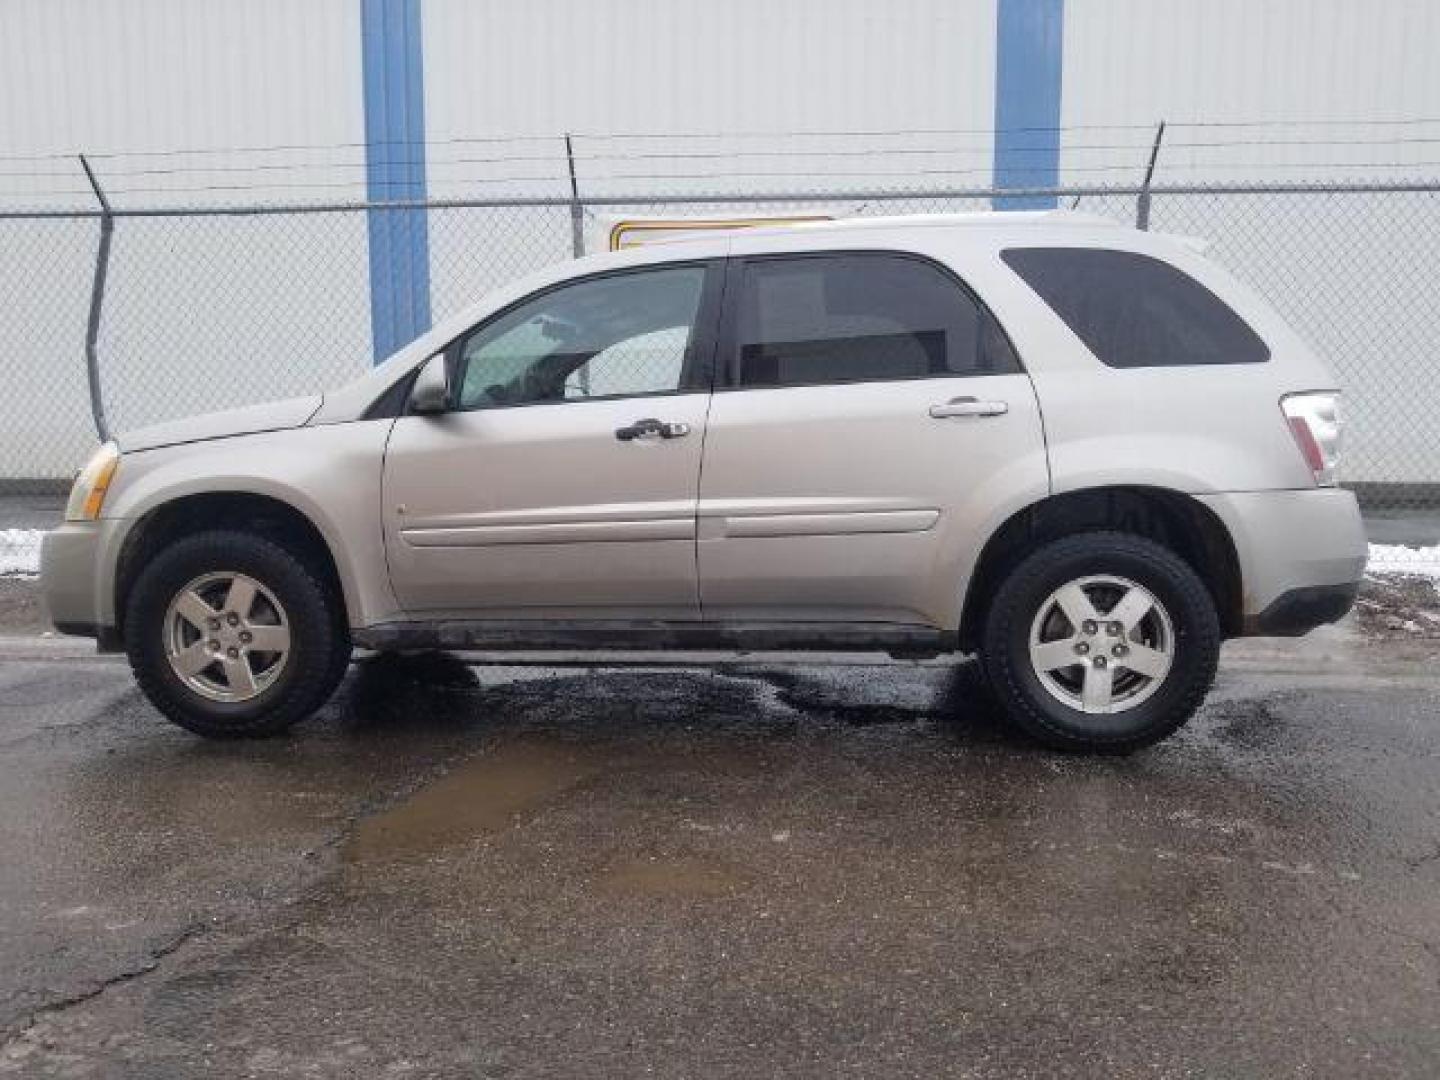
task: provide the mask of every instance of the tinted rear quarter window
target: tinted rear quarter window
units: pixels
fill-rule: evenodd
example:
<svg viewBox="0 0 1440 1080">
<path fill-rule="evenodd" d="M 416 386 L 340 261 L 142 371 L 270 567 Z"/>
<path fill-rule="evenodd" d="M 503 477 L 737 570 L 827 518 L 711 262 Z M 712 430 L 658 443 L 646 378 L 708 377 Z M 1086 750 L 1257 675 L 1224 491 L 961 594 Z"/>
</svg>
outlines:
<svg viewBox="0 0 1440 1080">
<path fill-rule="evenodd" d="M 750 259 L 744 264 L 736 319 L 738 386 L 777 387 L 828 383 L 1007 373 L 1019 371 L 1018 360 L 986 309 L 956 280 L 924 259 L 881 252 Z"/>
<path fill-rule="evenodd" d="M 1045 301 L 1101 362 L 1114 368 L 1261 363 L 1269 359 L 1269 348 L 1233 310 L 1208 289 L 1177 268 L 1161 260 L 1132 252 L 1085 248 L 1013 248 L 1002 251 L 1002 259 Z"/>
</svg>

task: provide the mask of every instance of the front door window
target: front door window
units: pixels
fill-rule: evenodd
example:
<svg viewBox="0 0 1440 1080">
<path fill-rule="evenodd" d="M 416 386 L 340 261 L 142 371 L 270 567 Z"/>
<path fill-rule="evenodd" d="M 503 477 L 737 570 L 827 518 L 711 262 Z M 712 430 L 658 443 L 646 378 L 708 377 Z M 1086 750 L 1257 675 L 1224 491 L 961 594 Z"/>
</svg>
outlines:
<svg viewBox="0 0 1440 1080">
<path fill-rule="evenodd" d="M 578 400 L 674 393 L 686 387 L 693 334 L 706 272 L 700 266 L 676 266 L 610 275 L 554 289 L 522 304 L 476 331 L 461 347 L 459 409 L 470 410 Z"/>
</svg>

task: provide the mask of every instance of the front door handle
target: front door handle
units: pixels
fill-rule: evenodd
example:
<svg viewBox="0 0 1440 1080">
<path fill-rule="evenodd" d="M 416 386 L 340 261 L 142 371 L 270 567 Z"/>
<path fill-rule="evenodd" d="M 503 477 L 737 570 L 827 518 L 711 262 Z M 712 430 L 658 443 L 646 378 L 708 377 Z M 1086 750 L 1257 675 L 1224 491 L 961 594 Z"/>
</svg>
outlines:
<svg viewBox="0 0 1440 1080">
<path fill-rule="evenodd" d="M 635 421 L 630 425 L 616 429 L 615 436 L 621 441 L 631 441 L 643 438 L 653 438 L 672 439 L 687 436 L 691 430 L 688 424 L 664 422 L 653 418 L 648 418 Z"/>
<path fill-rule="evenodd" d="M 938 419 L 961 417 L 991 417 L 1003 415 L 1008 412 L 1008 404 L 1002 401 L 988 400 L 981 400 L 971 396 L 954 398 L 943 404 L 932 405 L 929 409 L 930 417 Z"/>
</svg>

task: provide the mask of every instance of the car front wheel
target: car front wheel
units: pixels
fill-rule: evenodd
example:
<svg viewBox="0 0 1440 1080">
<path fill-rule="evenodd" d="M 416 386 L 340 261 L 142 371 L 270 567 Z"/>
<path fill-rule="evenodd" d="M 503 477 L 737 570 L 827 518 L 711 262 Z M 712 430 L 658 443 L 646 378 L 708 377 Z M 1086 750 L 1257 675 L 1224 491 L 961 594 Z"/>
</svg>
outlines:
<svg viewBox="0 0 1440 1080">
<path fill-rule="evenodd" d="M 183 538 L 155 555 L 130 592 L 125 621 L 126 650 L 137 681 L 150 701 L 172 721 L 198 734 L 214 737 L 260 736 L 280 732 L 320 707 L 329 697 L 349 663 L 350 645 L 340 603 L 325 580 L 306 562 L 270 539 L 247 533 L 216 530 Z"/>
<path fill-rule="evenodd" d="M 1048 745 L 1064 748 L 1127 750 L 1157 742 L 1181 726 L 1199 706 L 1214 679 L 1220 642 L 1219 619 L 1209 590 L 1185 561 L 1154 541 L 1120 532 L 1083 533 L 1047 544 L 1023 559 L 1002 581 L 989 607 L 983 631 L 982 661 L 993 690 L 1019 726 Z"/>
</svg>

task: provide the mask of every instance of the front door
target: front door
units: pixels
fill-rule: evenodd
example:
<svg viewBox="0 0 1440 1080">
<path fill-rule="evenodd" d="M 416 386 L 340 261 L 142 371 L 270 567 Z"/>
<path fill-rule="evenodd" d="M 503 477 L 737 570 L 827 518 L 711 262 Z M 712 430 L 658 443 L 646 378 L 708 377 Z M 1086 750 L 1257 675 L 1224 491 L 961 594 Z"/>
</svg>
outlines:
<svg viewBox="0 0 1440 1080">
<path fill-rule="evenodd" d="M 717 385 L 707 430 L 700 495 L 698 552 L 704 615 L 717 620 L 882 621 L 951 628 L 958 624 L 961 582 L 998 517 L 1046 493 L 1049 478 L 1035 390 L 994 318 L 951 272 L 924 258 L 888 252 L 840 252 L 811 255 L 752 256 L 732 261 Z"/>
<path fill-rule="evenodd" d="M 387 449 L 383 490 L 387 555 L 394 589 L 403 608 L 426 616 L 691 619 L 698 616 L 695 534 L 696 493 L 709 392 L 718 270 L 703 264 L 666 264 L 571 281 L 520 302 L 481 325 L 450 348 L 451 409 L 439 416 L 405 416 L 396 421 Z"/>
</svg>

